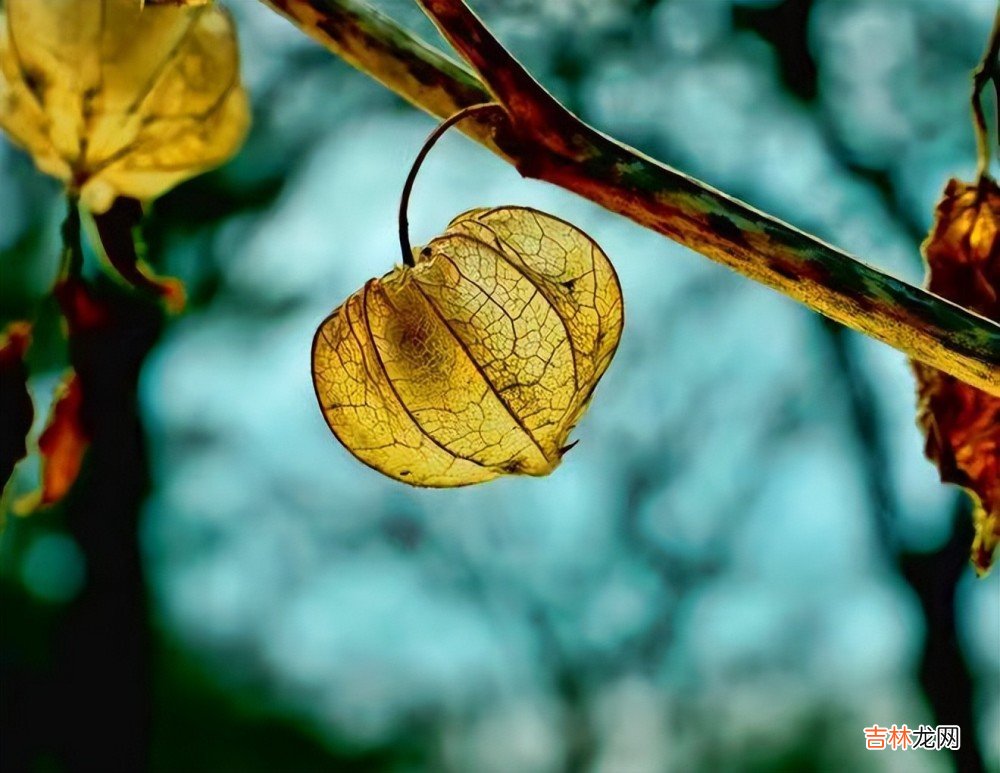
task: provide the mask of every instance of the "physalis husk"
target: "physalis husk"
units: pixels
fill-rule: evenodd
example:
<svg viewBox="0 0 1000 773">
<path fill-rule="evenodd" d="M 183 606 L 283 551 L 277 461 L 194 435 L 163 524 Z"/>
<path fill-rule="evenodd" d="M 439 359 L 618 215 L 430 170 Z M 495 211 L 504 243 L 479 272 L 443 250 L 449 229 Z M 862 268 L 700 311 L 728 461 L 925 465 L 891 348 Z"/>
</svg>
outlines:
<svg viewBox="0 0 1000 773">
<path fill-rule="evenodd" d="M 240 81 L 237 40 L 231 18 L 215 5 L 145 5 L 139 0 L 7 0 L 0 10 L 0 127 L 31 154 L 39 169 L 62 180 L 95 213 L 107 210 L 116 196 L 152 199 L 183 180 L 224 162 L 239 148 L 249 125 L 248 101 Z"/>
<path fill-rule="evenodd" d="M 567 437 L 585 410 L 595 386 L 613 358 L 623 327 L 623 304 L 620 286 L 610 261 L 594 241 L 573 225 L 530 208 L 507 207 L 466 212 L 451 222 L 445 233 L 414 253 L 415 265 L 399 267 L 380 279 L 372 279 L 327 318 L 315 335 L 312 358 L 314 384 L 321 408 L 332 431 L 354 456 L 378 471 L 412 485 L 442 487 L 474 484 L 505 474 L 546 475 L 558 465 L 567 447 Z"/>
</svg>

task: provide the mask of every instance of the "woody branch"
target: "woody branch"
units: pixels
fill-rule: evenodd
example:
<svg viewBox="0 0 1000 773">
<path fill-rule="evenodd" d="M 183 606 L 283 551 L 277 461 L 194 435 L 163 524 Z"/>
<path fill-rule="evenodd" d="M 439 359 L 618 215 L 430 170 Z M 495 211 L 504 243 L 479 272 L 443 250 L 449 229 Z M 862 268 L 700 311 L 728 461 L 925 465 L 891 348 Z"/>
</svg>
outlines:
<svg viewBox="0 0 1000 773">
<path fill-rule="evenodd" d="M 990 393 L 1000 396 L 1000 325 L 929 292 L 883 272 L 842 251 L 639 152 L 590 127 L 568 111 L 536 82 L 461 0 L 418 0 L 419 4 L 476 74 L 461 66 L 359 0 L 261 0 L 333 52 L 429 114 L 444 118 L 472 104 L 496 100 L 505 110 L 464 121 L 462 131 L 515 166 L 525 176 L 556 184 L 676 241 L 831 318 Z"/>
</svg>

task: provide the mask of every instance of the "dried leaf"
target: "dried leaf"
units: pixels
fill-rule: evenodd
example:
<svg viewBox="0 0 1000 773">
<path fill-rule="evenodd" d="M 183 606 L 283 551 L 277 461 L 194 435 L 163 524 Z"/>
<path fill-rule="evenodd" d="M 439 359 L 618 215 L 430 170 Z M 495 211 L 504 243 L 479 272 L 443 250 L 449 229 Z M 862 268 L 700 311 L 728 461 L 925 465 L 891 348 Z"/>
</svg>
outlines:
<svg viewBox="0 0 1000 773">
<path fill-rule="evenodd" d="M 66 496 L 78 476 L 85 452 L 89 444 L 89 437 L 82 423 L 83 392 L 79 378 L 75 372 L 70 372 L 58 388 L 50 413 L 46 427 L 39 438 L 38 444 L 41 457 L 41 485 L 39 490 L 20 499 L 14 508 L 19 512 L 24 513 L 59 502 Z"/>
<path fill-rule="evenodd" d="M 141 238 L 138 227 L 143 215 L 142 206 L 138 200 L 127 197 L 117 197 L 107 212 L 95 214 L 93 219 L 107 260 L 123 280 L 133 287 L 150 293 L 162 299 L 167 309 L 175 314 L 182 311 L 186 301 L 186 292 L 183 282 L 175 278 L 158 276 L 145 261 L 140 258 L 139 245 Z"/>
<path fill-rule="evenodd" d="M 17 462 L 27 454 L 26 439 L 31 427 L 34 415 L 33 404 L 27 387 L 28 373 L 24 358 L 31 341 L 31 325 L 26 322 L 20 321 L 9 324 L 0 339 L 0 491 L 5 486 Z"/>
<path fill-rule="evenodd" d="M 9 0 L 0 11 L 0 127 L 31 153 L 39 169 L 58 178 L 80 193 L 84 205 L 96 212 L 105 212 L 117 195 L 151 199 L 185 179 L 225 161 L 240 147 L 250 121 L 247 100 L 239 79 L 238 49 L 233 24 L 224 11 L 210 5 L 144 5 L 139 0 Z"/>
<path fill-rule="evenodd" d="M 975 532 L 971 560 L 979 573 L 985 573 L 991 565 L 1000 536 L 1000 399 L 925 365 L 914 363 L 918 386 L 918 421 L 926 436 L 926 455 L 938 465 L 942 481 L 962 485 L 973 499 Z M 934 292 L 1000 323 L 1000 190 L 992 180 L 986 179 L 977 186 L 950 180 L 937 210 L 935 224 L 922 249 L 928 264 L 928 287 Z"/>
<path fill-rule="evenodd" d="M 567 438 L 588 404 L 592 391 L 609 364 L 619 341 L 623 320 L 622 294 L 612 265 L 598 246 L 584 233 L 564 221 L 527 208 L 510 207 L 467 212 L 452 222 L 446 232 L 415 253 L 416 266 L 402 267 L 369 282 L 329 316 L 318 329 L 313 346 L 313 379 L 320 405 L 333 433 L 357 458 L 382 473 L 413 485 L 443 487 L 467 485 L 514 473 L 545 476 L 556 467 L 567 449 Z"/>
</svg>

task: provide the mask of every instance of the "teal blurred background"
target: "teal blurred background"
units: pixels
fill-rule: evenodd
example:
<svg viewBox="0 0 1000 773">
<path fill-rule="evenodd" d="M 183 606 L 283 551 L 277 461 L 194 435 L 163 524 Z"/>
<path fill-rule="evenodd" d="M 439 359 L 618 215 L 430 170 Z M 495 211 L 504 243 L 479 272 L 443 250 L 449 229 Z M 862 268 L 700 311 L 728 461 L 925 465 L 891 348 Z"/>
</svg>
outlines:
<svg viewBox="0 0 1000 773">
<path fill-rule="evenodd" d="M 134 705 L 115 709 L 146 717 L 148 736 L 131 738 L 108 717 L 107 766 L 90 768 L 59 739 L 78 718 L 62 710 L 64 632 L 93 573 L 62 508 L 9 521 L 0 549 L 5 770 L 130 769 L 115 756 L 116 744 L 140 743 L 155 771 L 842 771 L 1000 770 L 1000 572 L 978 582 L 965 562 L 971 534 L 967 504 L 923 458 L 909 370 L 902 354 L 827 322 L 782 296 L 561 190 L 529 180 L 457 134 L 440 142 L 417 181 L 410 214 L 413 243 L 425 242 L 461 210 L 501 204 L 534 205 L 586 228 L 615 261 L 626 297 L 626 327 L 620 350 L 575 436 L 581 442 L 548 479 L 511 479 L 455 491 L 413 490 L 354 462 L 328 432 L 312 395 L 308 351 L 315 326 L 351 292 L 398 262 L 394 212 L 407 169 L 433 122 L 317 46 L 258 2 L 233 0 L 256 122 L 243 152 L 224 168 L 179 187 L 152 206 L 144 229 L 150 263 L 187 283 L 189 311 L 169 321 L 141 374 L 141 400 L 152 478 L 139 524 L 144 606 L 106 620 L 107 681 L 135 678 L 115 671 L 116 626 L 149 631 Z M 472 5 L 529 69 L 573 110 L 607 133 L 914 283 L 923 277 L 918 248 L 947 177 L 973 177 L 975 152 L 968 111 L 969 74 L 984 49 L 995 0 L 479 0 Z M 38 176 L 27 156 L 0 139 L 0 320 L 39 316 L 31 384 L 41 420 L 65 361 L 47 292 L 56 270 L 63 205 L 56 183 Z M 964 752 L 866 752 L 863 726 L 960 721 Z M 413 3 L 395 0 L 380 7 L 430 40 L 436 37 Z M 38 466 L 23 461 L 5 503 L 34 485 Z"/>
</svg>

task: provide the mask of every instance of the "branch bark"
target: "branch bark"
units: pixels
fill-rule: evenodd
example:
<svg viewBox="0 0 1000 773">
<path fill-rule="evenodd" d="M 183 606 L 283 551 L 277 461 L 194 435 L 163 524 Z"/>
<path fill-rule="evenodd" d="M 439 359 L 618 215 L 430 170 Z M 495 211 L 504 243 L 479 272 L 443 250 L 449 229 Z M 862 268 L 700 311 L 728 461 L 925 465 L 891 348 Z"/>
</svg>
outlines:
<svg viewBox="0 0 1000 773">
<path fill-rule="evenodd" d="M 417 0 L 449 41 L 478 72 L 478 77 L 359 0 L 261 0 L 330 50 L 429 114 L 444 118 L 471 104 L 497 100 L 506 110 L 506 116 L 489 115 L 463 123 L 464 132 L 511 163 L 525 176 L 556 184 L 664 235 L 847 326 L 868 335 L 987 392 L 1000 396 L 1000 326 L 977 314 L 872 267 L 854 257 L 604 135 L 569 113 L 523 69 L 461 0 Z"/>
</svg>

